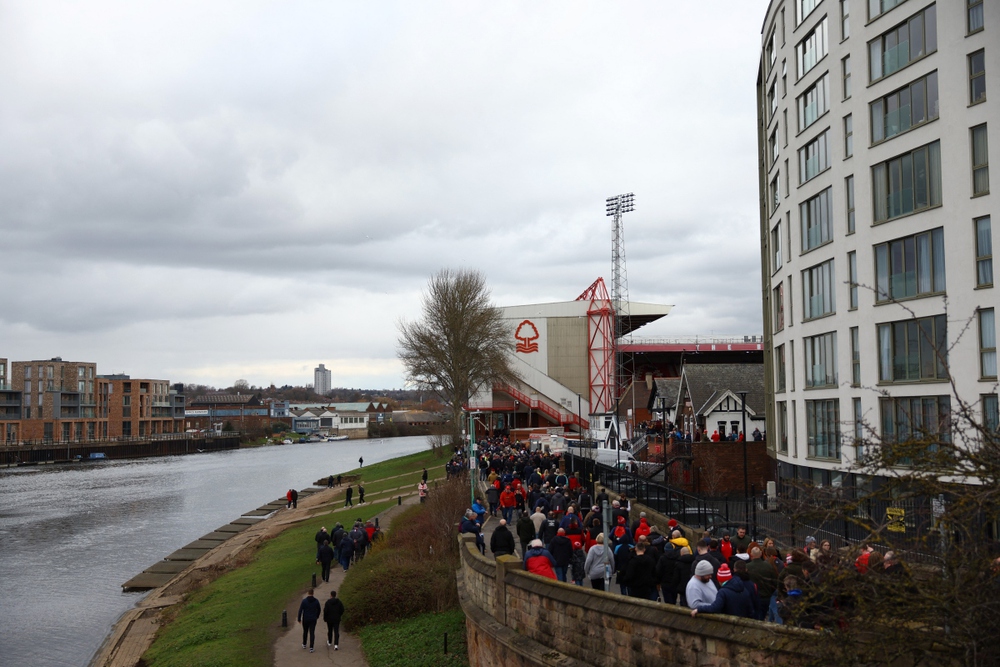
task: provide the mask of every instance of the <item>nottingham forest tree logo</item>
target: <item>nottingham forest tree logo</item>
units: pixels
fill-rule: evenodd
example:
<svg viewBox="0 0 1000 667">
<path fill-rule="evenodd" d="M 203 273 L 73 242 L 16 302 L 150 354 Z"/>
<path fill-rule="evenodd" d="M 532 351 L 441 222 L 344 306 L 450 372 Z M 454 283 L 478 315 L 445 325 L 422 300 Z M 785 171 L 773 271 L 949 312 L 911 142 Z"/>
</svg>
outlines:
<svg viewBox="0 0 1000 667">
<path fill-rule="evenodd" d="M 515 332 L 515 337 L 517 341 L 516 348 L 516 352 L 521 353 L 532 353 L 538 351 L 538 345 L 535 341 L 539 338 L 539 333 L 537 327 L 529 320 L 524 320 L 518 326 Z"/>
</svg>

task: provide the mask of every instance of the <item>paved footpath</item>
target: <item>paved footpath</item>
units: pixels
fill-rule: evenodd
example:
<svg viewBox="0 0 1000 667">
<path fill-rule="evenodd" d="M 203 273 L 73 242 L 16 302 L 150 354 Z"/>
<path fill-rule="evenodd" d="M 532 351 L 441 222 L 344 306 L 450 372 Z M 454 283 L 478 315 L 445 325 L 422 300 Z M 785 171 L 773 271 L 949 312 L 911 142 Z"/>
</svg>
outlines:
<svg viewBox="0 0 1000 667">
<path fill-rule="evenodd" d="M 342 621 L 341 628 L 339 650 L 326 646 L 327 627 L 321 618 L 317 624 L 314 654 L 302 648 L 302 625 L 296 621 L 300 602 L 306 593 L 304 592 L 287 601 L 285 607 L 288 613 L 289 629 L 277 639 L 274 645 L 274 667 L 306 667 L 318 665 L 336 665 L 340 667 L 367 667 L 358 638 L 344 631 Z M 314 594 L 323 606 L 328 598 L 330 590 L 338 590 L 346 572 L 335 562 L 330 577 L 330 583 L 325 583 L 319 578 L 320 567 L 311 560 L 314 544 L 303 544 L 303 558 L 308 567 L 304 567 L 307 579 L 309 572 L 316 571 L 318 584 Z M 417 495 L 403 496 L 403 506 L 394 506 L 377 515 L 383 532 L 389 528 L 393 517 L 405 508 L 418 502 Z M 347 608 L 344 616 L 350 616 L 351 609 Z M 363 513 L 365 505 L 361 505 L 358 511 Z M 365 520 L 374 518 L 366 515 Z"/>
</svg>

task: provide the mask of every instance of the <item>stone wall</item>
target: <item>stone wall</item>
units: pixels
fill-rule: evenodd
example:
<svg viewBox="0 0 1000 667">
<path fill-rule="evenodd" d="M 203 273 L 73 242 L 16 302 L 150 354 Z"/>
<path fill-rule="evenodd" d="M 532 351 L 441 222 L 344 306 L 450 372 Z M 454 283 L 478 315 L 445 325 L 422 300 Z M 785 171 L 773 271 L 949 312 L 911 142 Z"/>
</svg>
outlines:
<svg viewBox="0 0 1000 667">
<path fill-rule="evenodd" d="M 601 667 L 683 665 L 733 667 L 745 665 L 764 666 L 801 665 L 817 658 L 808 651 L 815 632 L 719 615 L 691 617 L 689 610 L 557 582 L 524 572 L 519 558 L 501 557 L 494 563 L 480 555 L 471 536 L 463 538 L 459 587 L 463 610 L 466 614 L 470 663 L 478 666 L 515 667 L 596 665 Z"/>
</svg>

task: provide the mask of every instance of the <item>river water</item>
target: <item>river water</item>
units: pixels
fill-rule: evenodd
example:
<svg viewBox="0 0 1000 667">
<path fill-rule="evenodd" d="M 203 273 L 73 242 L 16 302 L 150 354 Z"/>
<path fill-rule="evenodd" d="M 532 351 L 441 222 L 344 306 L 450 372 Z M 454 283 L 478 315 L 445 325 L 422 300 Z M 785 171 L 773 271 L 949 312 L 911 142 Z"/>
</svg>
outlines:
<svg viewBox="0 0 1000 667">
<path fill-rule="evenodd" d="M 267 502 L 284 496 L 288 488 L 306 488 L 320 477 L 356 468 L 359 455 L 369 464 L 427 449 L 426 437 L 289 445 L 137 460 L 0 469 L 0 664 L 45 667 L 86 666 L 120 615 L 137 604 L 146 593 L 122 593 L 121 584 L 175 550 Z"/>
</svg>

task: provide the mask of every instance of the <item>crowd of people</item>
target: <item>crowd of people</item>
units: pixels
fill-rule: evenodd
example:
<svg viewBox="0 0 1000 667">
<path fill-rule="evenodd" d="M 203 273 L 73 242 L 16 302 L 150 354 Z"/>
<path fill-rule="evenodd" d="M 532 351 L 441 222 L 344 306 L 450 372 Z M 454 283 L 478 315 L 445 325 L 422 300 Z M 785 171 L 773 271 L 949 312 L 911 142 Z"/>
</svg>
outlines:
<svg viewBox="0 0 1000 667">
<path fill-rule="evenodd" d="M 826 540 L 818 542 L 810 536 L 801 547 L 781 550 L 773 539 L 752 540 L 745 525 L 718 538 L 706 532 L 692 545 L 673 519 L 661 530 L 641 511 L 634 517 L 627 495 L 611 502 L 611 524 L 606 526 L 600 509 L 609 496 L 603 488 L 594 497 L 579 476 L 561 471 L 559 456 L 535 451 L 501 437 L 480 442 L 475 468 L 487 491 L 468 509 L 459 524 L 459 532 L 475 535 L 478 549 L 485 555 L 487 546 L 482 528 L 490 516 L 499 520 L 487 545 L 494 556 L 520 554 L 527 571 L 556 580 L 604 590 L 606 581 L 624 595 L 689 608 L 692 615 L 717 613 L 817 629 L 843 623 L 852 606 L 852 595 L 865 589 L 863 582 L 874 577 L 890 577 L 908 581 L 908 571 L 892 551 L 882 554 L 868 544 L 851 563 Z M 461 451 L 447 465 L 451 475 L 471 468 Z M 831 594 L 830 577 L 836 568 L 840 588 L 846 585 L 851 594 Z M 840 583 L 845 571 L 858 580 L 856 585 Z"/>
</svg>

